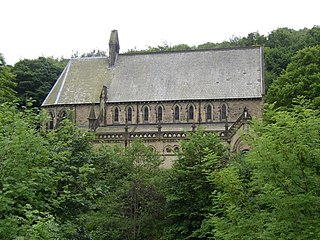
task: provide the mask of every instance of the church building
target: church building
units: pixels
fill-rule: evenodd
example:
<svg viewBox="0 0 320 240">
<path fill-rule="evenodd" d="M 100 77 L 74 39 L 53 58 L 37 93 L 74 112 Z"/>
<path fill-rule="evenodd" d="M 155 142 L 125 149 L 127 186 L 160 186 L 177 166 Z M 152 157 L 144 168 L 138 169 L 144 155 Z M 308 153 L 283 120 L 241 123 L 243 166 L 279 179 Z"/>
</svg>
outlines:
<svg viewBox="0 0 320 240">
<path fill-rule="evenodd" d="M 72 118 L 77 126 L 81 128 L 89 128 L 96 133 L 96 141 L 111 144 L 129 145 L 133 139 L 140 138 L 149 146 L 157 151 L 170 162 L 174 156 L 174 151 L 179 148 L 179 140 L 186 138 L 186 133 L 200 128 L 207 132 L 215 132 L 229 144 L 232 151 L 240 151 L 249 149 L 239 138 L 241 130 L 248 128 L 248 120 L 253 117 L 260 118 L 262 113 L 264 94 L 263 48 L 259 47 L 162 52 L 119 54 L 120 46 L 117 30 L 112 30 L 109 42 L 109 57 L 99 57 L 74 58 L 70 60 L 43 103 L 42 107 L 48 110 L 51 116 L 50 128 L 55 128 L 68 112 L 72 112 Z"/>
</svg>

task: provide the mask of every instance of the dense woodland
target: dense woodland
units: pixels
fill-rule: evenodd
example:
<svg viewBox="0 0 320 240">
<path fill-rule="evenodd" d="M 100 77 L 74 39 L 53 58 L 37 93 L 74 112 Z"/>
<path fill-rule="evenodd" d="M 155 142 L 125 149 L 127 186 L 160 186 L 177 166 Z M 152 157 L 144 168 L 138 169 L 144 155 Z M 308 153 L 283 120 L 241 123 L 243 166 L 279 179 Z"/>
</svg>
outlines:
<svg viewBox="0 0 320 240">
<path fill-rule="evenodd" d="M 266 101 L 263 119 L 253 120 L 251 130 L 243 134 L 243 139 L 250 144 L 252 150 L 244 154 L 231 152 L 215 134 L 203 134 L 202 129 L 188 135 L 188 140 L 182 141 L 172 168 L 167 170 L 160 167 L 163 161 L 158 154 L 138 141 L 126 148 L 94 145 L 92 132 L 77 128 L 67 119 L 56 129 L 49 131 L 43 127 L 48 120 L 48 115 L 38 108 L 63 69 L 68 60 L 49 57 L 19 60 L 14 66 L 6 65 L 5 56 L 0 55 L 0 239 L 64 239 L 84 240 L 95 239 L 150 239 L 176 240 L 183 239 L 320 239 L 320 27 L 316 26 L 311 29 L 294 30 L 281 27 L 264 36 L 256 32 L 244 37 L 234 37 L 228 41 L 220 43 L 207 43 L 197 46 L 180 45 L 151 47 L 142 51 L 130 50 L 129 53 L 161 51 L 171 51 L 216 48 L 243 47 L 258 45 L 264 46 L 265 66 L 265 76 L 267 87 Z M 93 56 L 105 53 L 93 51 L 82 56 Z"/>
</svg>

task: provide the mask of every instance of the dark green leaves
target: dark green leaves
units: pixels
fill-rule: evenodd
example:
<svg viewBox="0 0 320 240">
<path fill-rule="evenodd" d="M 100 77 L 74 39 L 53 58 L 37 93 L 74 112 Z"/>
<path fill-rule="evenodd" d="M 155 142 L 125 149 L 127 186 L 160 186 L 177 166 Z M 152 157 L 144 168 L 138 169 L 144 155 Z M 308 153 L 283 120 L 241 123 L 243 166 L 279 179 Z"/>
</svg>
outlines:
<svg viewBox="0 0 320 240">
<path fill-rule="evenodd" d="M 319 107 L 318 105 L 320 93 L 320 45 L 310 48 L 306 48 L 300 51 L 292 58 L 292 62 L 288 65 L 287 69 L 281 75 L 272 85 L 269 90 L 267 98 L 268 102 L 271 103 L 276 102 L 276 106 L 288 107 L 292 106 L 293 100 L 295 98 L 302 96 L 313 101 L 315 107 Z"/>
<path fill-rule="evenodd" d="M 63 59 L 61 60 L 55 59 L 48 57 L 38 57 L 40 58 L 31 60 L 27 59 L 21 60 L 14 65 L 13 71 L 16 76 L 16 80 L 17 86 L 15 88 L 22 103 L 26 103 L 27 99 L 31 98 L 35 100 L 35 105 L 39 107 L 49 92 L 51 88 L 55 82 L 58 78 L 64 67 L 67 61 Z"/>
<path fill-rule="evenodd" d="M 8 101 L 12 101 L 16 99 L 16 93 L 14 90 L 15 86 L 16 88 L 16 83 L 14 82 L 15 78 L 15 76 L 13 72 L 12 73 L 12 68 L 11 66 L 7 66 L 5 63 L 3 55 L 0 52 L 0 104 Z"/>
<path fill-rule="evenodd" d="M 317 239 L 320 235 L 319 228 L 320 224 L 319 217 L 320 208 L 319 201 L 320 187 L 319 172 L 320 166 L 319 135 L 320 129 L 319 112 L 309 109 L 307 103 L 302 100 L 289 111 L 282 111 L 272 108 L 267 108 L 268 124 L 255 124 L 254 128 L 256 132 L 255 136 L 251 144 L 252 150 L 246 155 L 245 159 L 239 159 L 235 161 L 230 161 L 227 167 L 219 171 L 215 171 L 208 175 L 210 180 L 217 186 L 217 191 L 214 196 L 217 206 L 213 208 L 219 211 L 207 219 L 204 226 L 210 229 L 215 229 L 215 239 Z"/>
<path fill-rule="evenodd" d="M 227 158 L 227 152 L 217 136 L 212 134 L 205 134 L 201 131 L 189 135 L 189 140 L 181 142 L 181 148 L 178 154 L 178 159 L 174 162 L 170 177 L 167 182 L 166 190 L 168 214 L 168 224 L 166 228 L 168 239 L 207 239 L 211 232 L 207 233 L 200 231 L 202 221 L 210 214 L 212 205 L 211 196 L 215 188 L 214 184 L 208 181 L 207 174 L 217 168 L 223 166 Z"/>
</svg>

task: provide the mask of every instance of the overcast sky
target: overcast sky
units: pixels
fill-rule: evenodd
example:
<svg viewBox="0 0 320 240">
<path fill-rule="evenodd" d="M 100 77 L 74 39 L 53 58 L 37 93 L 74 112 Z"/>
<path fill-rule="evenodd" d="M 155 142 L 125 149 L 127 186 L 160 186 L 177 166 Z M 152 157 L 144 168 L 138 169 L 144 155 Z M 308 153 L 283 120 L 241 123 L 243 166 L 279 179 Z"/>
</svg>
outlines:
<svg viewBox="0 0 320 240">
<path fill-rule="evenodd" d="M 316 25 L 320 25 L 320 0 L 306 0 L 302 1 L 294 0 L 170 0 L 0 0 L 0 14 L 1 18 L 0 39 L 0 53 L 3 53 L 7 63 L 12 65 L 20 59 L 26 58 L 31 59 L 41 56 L 49 56 L 70 58 L 73 52 L 86 53 L 96 49 L 107 51 L 110 32 L 114 29 L 118 29 L 120 44 L 120 51 L 124 52 L 132 48 L 144 49 L 148 46 L 162 45 L 164 41 L 172 45 L 183 43 L 190 45 L 197 45 L 208 42 L 221 42 L 235 36 L 243 37 L 252 32 L 258 32 L 265 35 L 280 27 L 288 27 L 296 30 L 304 28 L 311 28 Z"/>
</svg>

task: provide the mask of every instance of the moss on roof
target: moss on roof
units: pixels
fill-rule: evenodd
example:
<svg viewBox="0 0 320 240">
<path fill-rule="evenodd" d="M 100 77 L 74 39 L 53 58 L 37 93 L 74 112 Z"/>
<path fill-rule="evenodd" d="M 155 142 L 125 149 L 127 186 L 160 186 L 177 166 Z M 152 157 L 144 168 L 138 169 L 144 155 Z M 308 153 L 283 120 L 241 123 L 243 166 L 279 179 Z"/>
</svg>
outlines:
<svg viewBox="0 0 320 240">
<path fill-rule="evenodd" d="M 214 50 L 173 52 L 158 54 L 151 53 L 147 54 L 118 55 L 115 66 L 109 67 L 107 57 L 72 59 L 69 63 L 44 102 L 43 106 L 59 104 L 71 104 L 98 103 L 103 86 L 107 86 L 107 102 L 116 102 L 153 101 L 199 99 L 225 99 L 248 98 L 261 98 L 264 94 L 263 63 L 262 47 Z"/>
</svg>

